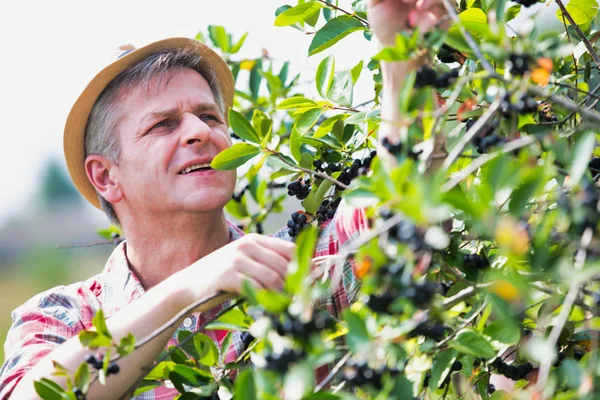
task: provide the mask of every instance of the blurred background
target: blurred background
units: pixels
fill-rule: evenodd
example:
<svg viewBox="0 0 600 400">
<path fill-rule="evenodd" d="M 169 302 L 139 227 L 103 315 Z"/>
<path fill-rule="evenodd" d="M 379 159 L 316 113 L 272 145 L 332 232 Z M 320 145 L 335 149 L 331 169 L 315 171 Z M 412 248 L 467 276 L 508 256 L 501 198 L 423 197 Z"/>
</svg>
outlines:
<svg viewBox="0 0 600 400">
<path fill-rule="evenodd" d="M 70 107 L 87 83 L 113 56 L 118 46 L 129 43 L 139 46 L 168 37 L 194 37 L 198 31 L 206 32 L 207 25 L 223 25 L 236 39 L 249 31 L 245 44 L 236 57 L 254 59 L 261 57 L 264 48 L 275 62 L 291 61 L 290 76 L 300 72 L 305 95 L 314 96 L 314 73 L 318 64 L 328 53 L 307 59 L 309 39 L 305 34 L 290 28 L 277 28 L 273 24 L 275 10 L 286 2 L 282 0 L 172 0 L 168 2 L 145 0 L 91 2 L 70 0 L 51 1 L 34 0 L 26 2 L 0 2 L 0 13 L 3 17 L 0 26 L 0 115 L 2 123 L 0 158 L 0 341 L 3 343 L 11 323 L 10 312 L 35 294 L 55 286 L 77 282 L 100 272 L 113 248 L 111 244 L 91 245 L 104 240 L 95 232 L 109 225 L 102 213 L 86 203 L 72 185 L 62 156 L 62 130 Z M 358 32 L 343 40 L 336 47 L 336 69 L 347 69 L 354 66 L 358 57 L 367 59 L 377 52 L 375 42 L 366 42 Z M 360 79 L 355 90 L 356 104 L 372 97 L 371 79 Z M 272 233 L 288 220 L 287 212 L 267 221 L 264 233 Z M 543 14 L 555 12 L 540 4 Z M 297 208 L 297 203 L 290 200 L 287 209 Z M 3 348 L 0 348 L 0 360 L 4 360 Z M 535 12 L 535 6 L 527 11 Z"/>
</svg>

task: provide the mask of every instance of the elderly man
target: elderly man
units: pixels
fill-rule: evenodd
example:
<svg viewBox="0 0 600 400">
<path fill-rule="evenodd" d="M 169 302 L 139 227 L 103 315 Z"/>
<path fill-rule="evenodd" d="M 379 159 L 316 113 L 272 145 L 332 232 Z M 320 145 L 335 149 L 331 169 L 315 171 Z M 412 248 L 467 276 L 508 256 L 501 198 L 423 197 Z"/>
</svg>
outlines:
<svg viewBox="0 0 600 400">
<path fill-rule="evenodd" d="M 94 313 L 103 309 L 109 329 L 116 341 L 131 332 L 137 338 L 144 338 L 196 300 L 218 292 L 239 293 L 245 278 L 259 288 L 278 289 L 282 287 L 295 246 L 284 233 L 273 237 L 245 235 L 225 219 L 223 208 L 233 195 L 236 178 L 235 171 L 219 171 L 208 168 L 212 159 L 221 151 L 231 146 L 226 116 L 233 99 L 233 80 L 225 62 L 204 45 L 189 39 L 168 39 L 137 49 L 125 49 L 121 57 L 104 69 L 90 82 L 73 107 L 67 121 L 64 140 L 65 155 L 72 178 L 83 196 L 120 223 L 128 239 L 115 248 L 102 273 L 84 282 L 52 289 L 35 297 L 16 310 L 6 346 L 6 360 L 0 372 L 0 398 L 36 399 L 33 381 L 52 375 L 53 359 L 73 371 L 87 355 L 76 334 L 81 330 L 90 328 Z M 435 2 L 386 0 L 370 2 L 369 18 L 381 44 L 392 45 L 396 31 L 418 21 L 423 32 L 433 26 L 442 14 Z M 120 372 L 109 377 L 107 385 L 93 385 L 87 398 L 119 398 L 139 376 L 143 367 L 152 363 L 179 329 L 196 329 L 207 315 L 195 313 L 119 362 Z M 339 213 L 321 234 L 318 254 L 329 254 L 346 245 L 367 225 L 359 209 Z M 397 93 L 406 73 L 419 65 L 419 61 L 383 65 L 384 91 L 383 120 L 395 120 Z M 335 312 L 348 305 L 359 287 L 354 279 L 348 279 L 329 306 Z M 173 398 L 177 391 L 161 386 L 144 398 Z M 241 350 L 241 341 L 237 333 L 226 358 L 231 361 Z M 396 141 L 392 125 L 385 125 L 379 135 Z M 215 302 L 213 311 L 222 308 L 226 295 Z M 217 343 L 224 338 L 210 332 Z"/>
</svg>

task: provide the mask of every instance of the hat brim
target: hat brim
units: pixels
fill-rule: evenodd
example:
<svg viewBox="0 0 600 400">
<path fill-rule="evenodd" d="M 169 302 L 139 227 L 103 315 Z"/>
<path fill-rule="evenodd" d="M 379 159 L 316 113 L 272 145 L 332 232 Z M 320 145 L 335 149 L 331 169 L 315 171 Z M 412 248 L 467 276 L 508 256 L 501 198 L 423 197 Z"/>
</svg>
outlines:
<svg viewBox="0 0 600 400">
<path fill-rule="evenodd" d="M 206 45 L 196 40 L 188 38 L 172 38 L 155 42 L 143 47 L 131 51 L 106 67 L 93 78 L 83 91 L 72 107 L 66 122 L 63 141 L 65 158 L 69 173 L 76 187 L 86 200 L 99 209 L 101 208 L 98 196 L 85 171 L 85 132 L 89 116 L 96 102 L 103 91 L 120 73 L 151 55 L 164 50 L 173 49 L 179 49 L 190 50 L 201 56 L 200 64 L 213 72 L 218 82 L 225 104 L 226 110 L 232 106 L 234 93 L 234 78 L 229 68 L 223 59 Z"/>
</svg>

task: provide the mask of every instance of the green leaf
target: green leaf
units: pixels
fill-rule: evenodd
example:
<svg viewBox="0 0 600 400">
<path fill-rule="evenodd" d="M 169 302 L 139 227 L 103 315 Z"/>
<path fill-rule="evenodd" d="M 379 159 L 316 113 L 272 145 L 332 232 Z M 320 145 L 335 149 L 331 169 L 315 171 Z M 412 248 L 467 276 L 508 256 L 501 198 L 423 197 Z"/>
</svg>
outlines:
<svg viewBox="0 0 600 400">
<path fill-rule="evenodd" d="M 258 133 L 254 129 L 249 121 L 240 113 L 232 109 L 229 109 L 229 122 L 231 127 L 236 134 L 243 139 L 249 141 L 256 143 L 260 143 L 261 139 Z"/>
<path fill-rule="evenodd" d="M 517 4 L 510 7 L 506 11 L 505 18 L 505 22 L 509 22 L 515 18 L 519 13 L 521 10 L 521 5 Z"/>
<path fill-rule="evenodd" d="M 354 83 L 355 85 L 357 81 L 360 76 L 363 69 L 363 60 L 361 60 L 358 64 L 353 67 L 350 71 L 352 78 L 353 85 Z"/>
<path fill-rule="evenodd" d="M 220 364 L 225 364 L 226 357 L 229 349 L 231 345 L 233 337 L 233 335 L 232 331 L 229 331 L 226 335 L 221 344 L 220 351 L 220 358 L 219 360 Z"/>
<path fill-rule="evenodd" d="M 302 114 L 298 119 L 295 126 L 295 130 L 301 135 L 306 134 L 317 122 L 321 116 L 326 110 L 319 108 L 313 108 L 315 109 L 310 109 Z"/>
<path fill-rule="evenodd" d="M 591 156 L 594 150 L 596 138 L 594 132 L 586 132 L 577 138 L 572 154 L 570 170 L 570 179 L 567 185 L 569 187 L 573 187 L 579 184 L 580 181 L 586 171 Z"/>
<path fill-rule="evenodd" d="M 306 211 L 312 214 L 315 214 L 317 210 L 323 199 L 332 186 L 333 182 L 329 180 L 323 180 L 316 191 L 311 192 L 307 198 L 302 202 L 302 204 Z"/>
<path fill-rule="evenodd" d="M 304 22 L 307 18 L 312 17 L 314 13 L 324 7 L 324 5 L 318 2 L 314 1 L 310 1 L 296 6 L 288 9 L 284 11 L 277 16 L 275 20 L 274 25 L 279 27 L 288 26 L 298 22 Z"/>
<path fill-rule="evenodd" d="M 247 143 L 238 143 L 229 148 L 225 149 L 216 156 L 211 163 L 211 167 L 215 169 L 228 170 L 234 169 L 242 165 L 260 153 L 262 149 Z"/>
<path fill-rule="evenodd" d="M 234 330 L 247 331 L 250 325 L 250 321 L 244 312 L 237 308 L 233 308 L 224 314 L 216 320 L 208 324 L 204 329 L 223 329 Z"/>
<path fill-rule="evenodd" d="M 110 338 L 104 335 L 99 334 L 98 332 L 92 331 L 80 331 L 78 335 L 80 342 L 82 346 L 92 348 L 92 349 L 100 347 L 106 347 L 111 346 L 112 342 Z"/>
<path fill-rule="evenodd" d="M 315 375 L 309 363 L 305 362 L 300 362 L 291 367 L 289 371 L 286 374 L 284 380 L 284 390 L 285 398 L 289 399 L 294 398 L 304 398 L 304 395 L 310 391 L 314 385 L 314 377 Z"/>
<path fill-rule="evenodd" d="M 173 369 L 169 372 L 169 379 L 181 394 L 186 392 L 184 385 L 196 387 L 209 383 L 210 379 L 199 369 L 183 365 L 175 365 Z"/>
<path fill-rule="evenodd" d="M 332 19 L 325 24 L 315 35 L 309 47 L 309 56 L 316 54 L 330 47 L 351 33 L 365 29 L 361 22 L 351 16 L 343 15 Z"/>
<path fill-rule="evenodd" d="M 256 294 L 257 300 L 259 305 L 263 306 L 266 311 L 272 313 L 280 313 L 285 311 L 288 307 L 290 303 L 290 298 L 282 293 L 268 290 L 259 290 Z"/>
<path fill-rule="evenodd" d="M 202 364 L 210 367 L 211 366 L 215 365 L 218 359 L 218 351 L 213 341 L 207 336 L 201 333 L 196 333 L 194 337 L 194 345 L 198 354 L 198 361 Z"/>
<path fill-rule="evenodd" d="M 486 359 L 490 359 L 496 356 L 496 352 L 489 340 L 476 331 L 468 329 L 464 329 L 451 341 L 447 344 L 462 353 L 484 358 Z"/>
<path fill-rule="evenodd" d="M 54 382 L 46 378 L 42 378 L 38 381 L 34 381 L 34 387 L 37 393 L 42 399 L 47 400 L 54 400 L 69 399 L 69 398 L 62 388 Z"/>
<path fill-rule="evenodd" d="M 238 41 L 230 50 L 230 54 L 234 54 L 238 52 L 241 48 L 245 41 L 248 35 L 247 31 Z"/>
<path fill-rule="evenodd" d="M 208 30 L 209 36 L 212 42 L 226 54 L 229 50 L 230 43 L 229 42 L 230 38 L 226 31 L 224 27 L 222 26 L 209 25 Z"/>
<path fill-rule="evenodd" d="M 369 344 L 371 340 L 371 338 L 367 329 L 365 321 L 357 314 L 347 309 L 343 313 L 343 318 L 346 322 L 348 327 L 348 332 L 346 336 L 346 342 L 354 354 L 360 352 L 362 347 Z"/>
<path fill-rule="evenodd" d="M 581 385 L 582 377 L 582 369 L 578 362 L 572 359 L 568 358 L 561 363 L 559 368 L 559 372 L 560 376 L 567 386 L 573 389 L 577 389 Z"/>
<path fill-rule="evenodd" d="M 333 55 L 330 55 L 324 59 L 320 62 L 316 72 L 316 87 L 318 92 L 322 98 L 327 98 L 327 94 L 332 83 L 334 75 L 335 63 L 335 59 Z"/>
<path fill-rule="evenodd" d="M 520 339 L 520 330 L 518 326 L 512 321 L 508 319 L 501 319 L 493 322 L 485 328 L 484 333 L 492 339 L 502 343 L 510 345 L 517 344 Z"/>
<path fill-rule="evenodd" d="M 145 378 L 147 380 L 161 380 L 168 379 L 168 376 L 171 370 L 172 371 L 176 364 L 171 361 L 162 361 L 155 366 Z"/>
<path fill-rule="evenodd" d="M 342 72 L 335 74 L 334 78 L 327 94 L 327 98 L 333 102 L 345 106 L 351 106 L 353 99 L 353 79 L 351 73 L 347 71 L 342 71 Z"/>
<path fill-rule="evenodd" d="M 292 294 L 297 293 L 305 283 L 304 281 L 310 271 L 312 262 L 312 257 L 314 253 L 314 247 L 316 243 L 317 235 L 317 230 L 313 225 L 309 225 L 302 230 L 297 238 L 296 243 L 297 246 L 295 254 L 294 261 L 290 264 L 285 286 L 287 291 Z"/>
<path fill-rule="evenodd" d="M 322 123 L 320 125 L 317 129 L 313 135 L 313 138 L 318 139 L 323 137 L 333 130 L 333 128 L 337 121 L 342 121 L 349 116 L 346 114 L 338 114 L 326 120 Z M 343 127 L 343 122 L 342 125 Z"/>
<path fill-rule="evenodd" d="M 246 369 L 241 372 L 235 381 L 235 399 L 254 400 L 258 400 L 257 394 L 257 390 L 254 378 L 254 373 L 251 369 Z"/>
<path fill-rule="evenodd" d="M 75 374 L 74 379 L 74 383 L 75 387 L 80 388 L 83 392 L 87 392 L 89 385 L 89 377 L 90 377 L 88 364 L 84 362 L 78 368 Z"/>
<path fill-rule="evenodd" d="M 100 309 L 95 315 L 92 320 L 92 324 L 96 329 L 96 331 L 100 334 L 105 336 L 109 338 L 113 338 L 108 330 L 104 316 L 103 311 Z"/>
<path fill-rule="evenodd" d="M 596 0 L 570 0 L 566 6 L 565 5 L 566 10 L 571 16 L 577 25 L 582 25 L 592 21 L 598 13 L 598 4 Z M 556 16 L 561 23 L 563 22 L 563 18 L 562 12 L 559 8 L 556 12 Z M 566 21 L 565 17 L 564 21 Z"/>
<path fill-rule="evenodd" d="M 194 334 L 190 331 L 184 330 L 180 330 L 177 335 L 177 339 L 180 346 L 186 353 L 195 359 L 199 359 L 200 355 L 196 349 L 193 339 L 186 339 Z"/>
<path fill-rule="evenodd" d="M 148 380 L 144 379 L 136 389 L 133 395 L 133 397 L 135 397 L 143 393 L 158 387 L 162 386 L 163 384 L 162 382 L 153 380 Z"/>
<path fill-rule="evenodd" d="M 438 388 L 444 380 L 450 371 L 452 365 L 455 360 L 457 355 L 457 351 L 452 349 L 448 349 L 443 351 L 439 353 L 435 359 L 433 364 L 432 369 L 430 380 L 430 387 L 434 388 Z"/>
<path fill-rule="evenodd" d="M 379 198 L 380 194 L 376 193 L 369 188 L 360 187 L 355 189 L 348 193 L 345 197 L 346 201 L 352 206 L 361 208 L 375 206 L 379 202 Z"/>
<path fill-rule="evenodd" d="M 119 355 L 123 356 L 127 355 L 131 353 L 135 350 L 135 337 L 130 332 L 129 334 L 121 339 L 118 348 L 117 346 L 117 351 Z"/>
<path fill-rule="evenodd" d="M 260 85 L 263 78 L 262 74 L 260 73 L 262 70 L 262 59 L 258 59 L 251 69 L 250 73 L 249 86 L 252 98 L 255 100 L 257 99 L 259 95 Z"/>
<path fill-rule="evenodd" d="M 295 96 L 284 100 L 278 104 L 276 108 L 281 110 L 282 109 L 293 109 L 311 107 L 318 107 L 317 103 L 307 98 L 299 96 Z"/>
</svg>

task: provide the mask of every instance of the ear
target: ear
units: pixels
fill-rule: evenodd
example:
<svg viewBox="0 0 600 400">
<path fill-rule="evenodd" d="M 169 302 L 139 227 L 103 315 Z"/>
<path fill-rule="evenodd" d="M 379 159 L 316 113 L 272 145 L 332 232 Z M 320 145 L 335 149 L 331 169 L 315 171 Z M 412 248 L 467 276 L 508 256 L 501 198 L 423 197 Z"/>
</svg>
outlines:
<svg viewBox="0 0 600 400">
<path fill-rule="evenodd" d="M 101 196 L 102 196 L 109 202 L 113 204 L 118 202 L 124 197 L 118 181 L 116 178 L 118 169 L 118 167 L 103 156 L 95 155 L 89 155 L 85 161 L 85 169 L 88 179 Z"/>
</svg>

